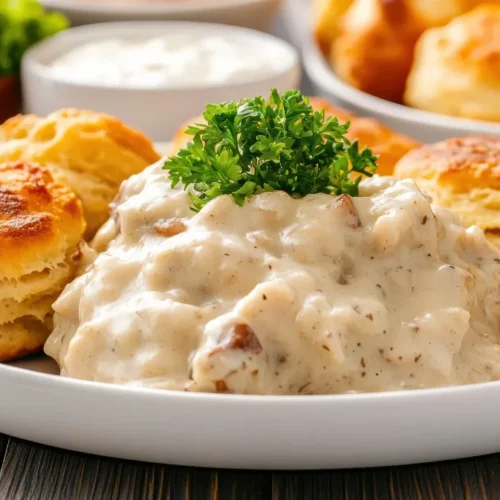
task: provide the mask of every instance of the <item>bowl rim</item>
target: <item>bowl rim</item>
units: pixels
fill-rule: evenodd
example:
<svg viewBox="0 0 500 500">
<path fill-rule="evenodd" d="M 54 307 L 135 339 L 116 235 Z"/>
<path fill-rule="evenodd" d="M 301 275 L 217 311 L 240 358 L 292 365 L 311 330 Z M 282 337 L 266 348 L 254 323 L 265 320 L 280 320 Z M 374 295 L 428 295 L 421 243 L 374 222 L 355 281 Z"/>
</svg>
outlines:
<svg viewBox="0 0 500 500">
<path fill-rule="evenodd" d="M 325 58 L 315 43 L 314 39 L 310 34 L 304 42 L 302 52 L 305 71 L 314 84 L 321 88 L 326 92 L 335 94 L 354 106 L 390 119 L 415 125 L 436 127 L 451 131 L 455 131 L 459 134 L 467 133 L 500 135 L 500 123 L 452 116 L 417 109 L 402 104 L 394 103 L 359 90 L 339 78 L 328 64 Z"/>
<path fill-rule="evenodd" d="M 22 76 L 28 72 L 37 77 L 75 88 L 103 91 L 148 92 L 155 93 L 197 91 L 207 91 L 212 89 L 235 88 L 256 84 L 261 84 L 283 76 L 295 70 L 300 70 L 300 55 L 297 49 L 291 44 L 273 35 L 249 28 L 216 23 L 209 23 L 189 21 L 127 21 L 105 22 L 73 27 L 63 31 L 38 43 L 26 51 L 22 59 L 21 72 Z M 48 65 L 40 59 L 54 57 L 68 51 L 82 43 L 118 37 L 131 38 L 135 36 L 147 38 L 167 32 L 169 28 L 178 31 L 182 28 L 201 33 L 236 34 L 256 43 L 272 45 L 282 50 L 284 63 L 278 68 L 273 68 L 272 72 L 239 82 L 209 83 L 152 87 L 147 86 L 103 85 L 67 80 L 53 73 Z"/>
<path fill-rule="evenodd" d="M 74 12 L 88 12 L 113 14 L 111 13 L 130 14 L 158 13 L 187 14 L 205 12 L 212 12 L 223 11 L 228 9 L 243 8 L 251 5 L 255 5 L 272 2 L 281 2 L 281 0 L 222 0 L 205 0 L 206 4 L 201 0 L 192 0 L 188 3 L 180 1 L 169 2 L 149 3 L 145 5 L 137 1 L 129 2 L 121 0 L 115 3 L 100 3 L 96 1 L 90 4 L 84 0 L 42 0 L 42 3 L 45 8 L 52 10 L 64 10 Z"/>
</svg>

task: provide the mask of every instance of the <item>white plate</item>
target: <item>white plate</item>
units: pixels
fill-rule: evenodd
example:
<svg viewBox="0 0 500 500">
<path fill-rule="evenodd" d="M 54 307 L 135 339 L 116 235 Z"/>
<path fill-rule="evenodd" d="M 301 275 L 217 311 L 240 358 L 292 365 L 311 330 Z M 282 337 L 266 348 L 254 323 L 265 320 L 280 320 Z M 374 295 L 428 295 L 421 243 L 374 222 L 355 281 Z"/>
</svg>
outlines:
<svg viewBox="0 0 500 500">
<path fill-rule="evenodd" d="M 442 389 L 358 395 L 272 397 L 202 394 L 142 389 L 59 378 L 56 363 L 42 355 L 8 365 L 0 365 L 0 433 L 70 450 L 120 458 L 192 466 L 255 469 L 317 469 L 386 466 L 451 459 L 499 452 L 500 382 Z M 169 151 L 170 143 L 156 143 L 161 153 Z"/>
<path fill-rule="evenodd" d="M 0 432 L 44 444 L 77 451 L 128 459 L 192 466 L 257 469 L 317 469 L 383 466 L 442 460 L 499 452 L 500 382 L 442 389 L 358 395 L 306 396 L 246 396 L 176 392 L 118 386 L 68 379 L 40 372 L 55 372 L 55 364 L 44 358 L 20 362 L 16 366 L 0 365 Z"/>
<path fill-rule="evenodd" d="M 362 115 L 373 116 L 400 132 L 408 135 L 424 142 L 435 142 L 448 138 L 475 134 L 500 135 L 500 123 L 482 121 L 451 117 L 440 114 L 428 112 L 384 100 L 361 91 L 344 82 L 337 77 L 317 47 L 310 34 L 303 43 L 303 59 L 306 72 L 311 81 L 315 94 L 324 96 L 336 103 L 353 110 Z"/>
<path fill-rule="evenodd" d="M 74 26 L 78 25 L 112 21 L 147 20 L 171 20 L 198 21 L 229 24 L 263 30 L 267 30 L 278 10 L 281 0 L 100 0 L 41 0 L 42 4 L 49 10 L 56 10 L 65 14 Z"/>
</svg>

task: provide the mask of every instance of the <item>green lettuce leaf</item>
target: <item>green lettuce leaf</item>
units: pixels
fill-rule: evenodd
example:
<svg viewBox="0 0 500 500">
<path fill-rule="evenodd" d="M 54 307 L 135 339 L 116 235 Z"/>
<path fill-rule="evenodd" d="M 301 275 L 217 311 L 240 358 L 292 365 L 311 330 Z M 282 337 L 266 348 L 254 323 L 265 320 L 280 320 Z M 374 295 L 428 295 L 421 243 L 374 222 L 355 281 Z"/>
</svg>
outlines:
<svg viewBox="0 0 500 500">
<path fill-rule="evenodd" d="M 0 76 L 15 75 L 19 73 L 22 56 L 27 49 L 38 42 L 53 35 L 69 26 L 68 20 L 63 15 L 56 13 L 49 13 L 35 0 L 0 0 Z"/>
</svg>

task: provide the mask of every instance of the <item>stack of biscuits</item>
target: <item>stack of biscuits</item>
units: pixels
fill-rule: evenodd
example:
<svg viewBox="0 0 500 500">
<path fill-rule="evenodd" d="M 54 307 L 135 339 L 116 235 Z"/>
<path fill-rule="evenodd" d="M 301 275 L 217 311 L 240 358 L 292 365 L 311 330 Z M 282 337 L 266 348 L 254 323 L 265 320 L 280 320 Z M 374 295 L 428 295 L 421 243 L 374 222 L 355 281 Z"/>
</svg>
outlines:
<svg viewBox="0 0 500 500">
<path fill-rule="evenodd" d="M 160 159 L 150 139 L 111 116 L 86 110 L 64 109 L 43 117 L 20 115 L 12 118 L 0 126 L 0 361 L 10 360 L 41 350 L 52 328 L 52 305 L 66 284 L 74 278 L 84 239 L 88 240 L 108 217 L 110 203 L 116 195 L 122 181 Z"/>
<path fill-rule="evenodd" d="M 54 178 L 70 187 L 83 203 L 85 218 L 87 222 L 86 239 L 90 239 L 101 225 L 107 220 L 109 213 L 109 204 L 117 193 L 121 182 L 159 160 L 160 156 L 149 139 L 140 132 L 129 127 L 119 120 L 106 114 L 74 109 L 64 109 L 43 117 L 31 115 L 19 115 L 9 120 L 0 126 L 0 162 L 11 161 L 33 161 L 49 168 Z"/>
<path fill-rule="evenodd" d="M 0 164 L 0 361 L 10 360 L 40 350 L 51 330 L 52 304 L 67 283 L 73 276 L 79 253 L 79 246 L 85 227 L 81 202 L 70 189 L 55 181 L 50 171 L 34 163 L 16 162 Z"/>
<path fill-rule="evenodd" d="M 452 116 L 500 122 L 500 0 L 313 0 L 314 34 L 319 47 L 332 66 L 337 76 L 359 90 L 378 97 L 428 111 Z"/>
</svg>

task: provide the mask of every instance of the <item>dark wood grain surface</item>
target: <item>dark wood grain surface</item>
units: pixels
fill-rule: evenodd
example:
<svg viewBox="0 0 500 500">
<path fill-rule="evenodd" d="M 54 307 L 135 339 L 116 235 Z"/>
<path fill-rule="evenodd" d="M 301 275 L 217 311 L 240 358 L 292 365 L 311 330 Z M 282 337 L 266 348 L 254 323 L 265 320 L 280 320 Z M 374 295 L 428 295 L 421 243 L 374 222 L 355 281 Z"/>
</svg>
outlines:
<svg viewBox="0 0 500 500">
<path fill-rule="evenodd" d="M 222 499 L 247 500 L 362 499 L 366 500 L 391 498 L 408 500 L 447 499 L 500 499 L 500 455 L 425 465 L 359 470 L 303 472 L 242 471 L 200 469 L 130 462 L 69 452 L 5 437 L 0 434 L 0 462 L 3 458 L 0 474 L 0 499 L 70 500 L 75 499 L 142 499 L 146 500 L 165 499 Z"/>
</svg>

